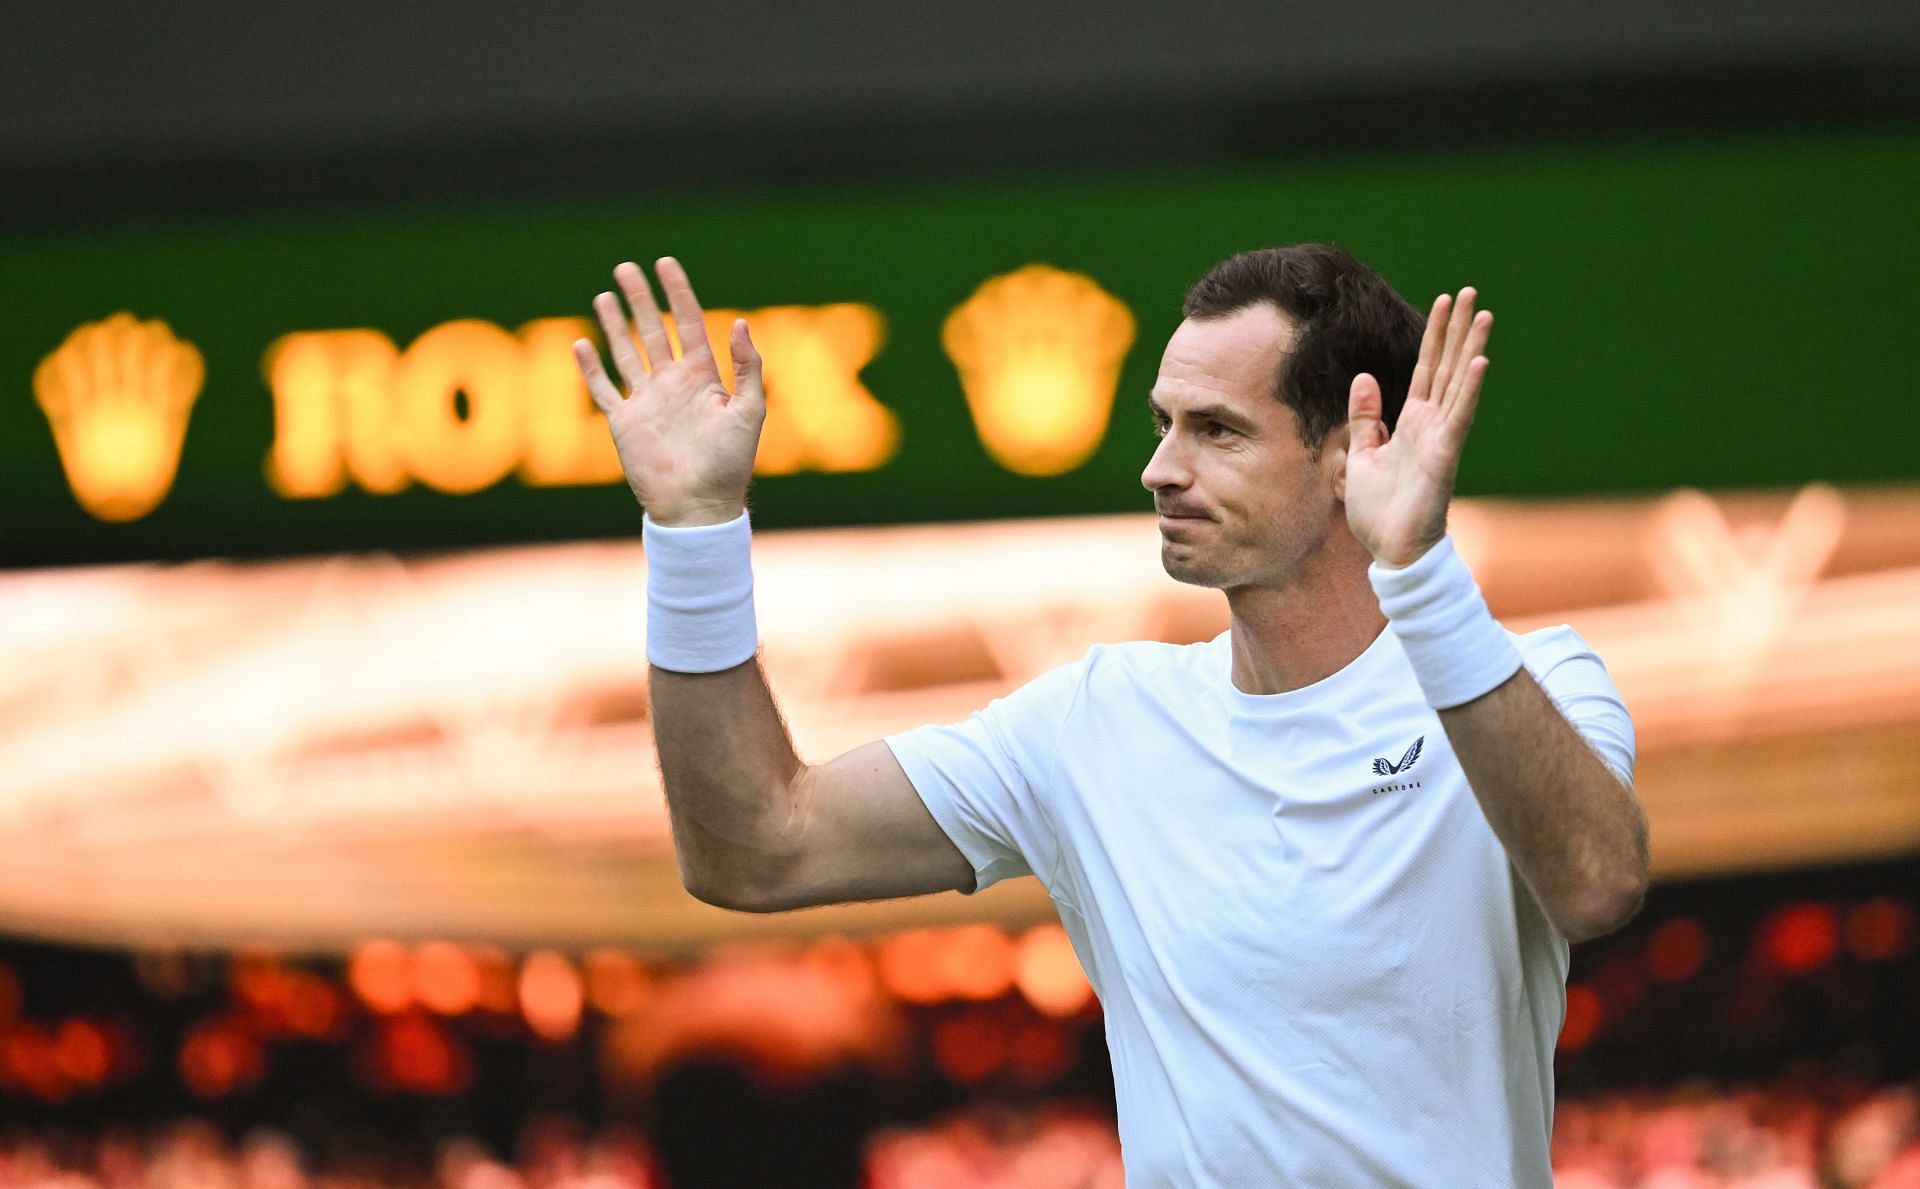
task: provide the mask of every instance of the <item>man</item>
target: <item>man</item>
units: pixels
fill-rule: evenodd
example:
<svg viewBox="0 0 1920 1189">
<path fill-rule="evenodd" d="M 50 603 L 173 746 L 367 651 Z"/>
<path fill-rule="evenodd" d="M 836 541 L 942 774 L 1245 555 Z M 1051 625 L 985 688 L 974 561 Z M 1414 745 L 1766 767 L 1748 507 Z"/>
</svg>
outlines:
<svg viewBox="0 0 1920 1189">
<path fill-rule="evenodd" d="M 1159 510 L 1163 565 L 1174 578 L 1225 592 L 1232 629 L 1208 644 L 1099 646 L 953 726 L 919 728 L 812 766 L 797 757 L 757 665 L 744 499 L 764 411 L 760 361 L 742 320 L 730 331 L 737 390 L 721 386 L 687 274 L 670 258 L 657 265 L 681 339 L 677 362 L 645 275 L 631 262 L 617 269 L 651 373 L 611 292 L 594 302 L 630 397 L 623 398 L 584 339 L 575 351 L 645 514 L 654 720 L 682 878 L 701 899 L 750 912 L 977 887 L 1030 872 L 1046 884 L 1104 1006 L 1129 1183 L 1138 1186 L 1548 1186 L 1553 1049 L 1563 1017 L 1567 944 L 1614 930 L 1636 911 L 1647 883 L 1647 827 L 1631 789 L 1632 725 L 1600 662 L 1568 627 L 1515 638 L 1495 623 L 1444 532 L 1454 476 L 1483 378 L 1491 314 L 1473 314 L 1474 291 L 1438 298 L 1425 322 L 1362 263 L 1327 245 L 1248 252 L 1219 264 L 1191 290 L 1149 399 L 1161 439 L 1141 478 Z"/>
</svg>

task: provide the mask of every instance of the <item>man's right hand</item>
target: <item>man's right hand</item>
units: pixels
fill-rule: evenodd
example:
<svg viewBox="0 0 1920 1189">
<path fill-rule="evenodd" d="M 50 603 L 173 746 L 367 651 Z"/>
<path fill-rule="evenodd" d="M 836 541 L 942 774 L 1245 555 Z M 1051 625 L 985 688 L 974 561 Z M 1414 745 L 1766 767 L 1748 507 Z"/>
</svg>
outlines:
<svg viewBox="0 0 1920 1189">
<path fill-rule="evenodd" d="M 703 312 L 682 266 L 669 256 L 655 265 L 671 311 L 680 347 L 678 360 L 645 273 L 632 261 L 617 266 L 613 274 L 634 313 L 631 327 L 614 292 L 602 292 L 593 303 L 618 371 L 627 386 L 625 395 L 609 380 L 595 346 L 585 338 L 574 342 L 574 353 L 595 405 L 606 415 L 626 479 L 637 500 L 655 524 L 672 527 L 725 523 L 741 515 L 766 412 L 760 361 L 743 318 L 732 324 L 729 343 L 737 384 L 731 394 L 722 383 L 706 335 Z"/>
</svg>

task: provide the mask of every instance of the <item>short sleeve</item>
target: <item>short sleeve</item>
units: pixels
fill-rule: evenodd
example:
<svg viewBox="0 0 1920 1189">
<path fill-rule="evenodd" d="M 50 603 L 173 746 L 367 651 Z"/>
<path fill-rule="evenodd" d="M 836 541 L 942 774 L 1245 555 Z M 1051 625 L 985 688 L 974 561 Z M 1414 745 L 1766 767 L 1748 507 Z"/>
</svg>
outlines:
<svg viewBox="0 0 1920 1189">
<path fill-rule="evenodd" d="M 1050 876 L 1057 859 L 1058 841 L 1045 806 L 1061 733 L 1084 678 L 1088 662 L 1084 660 L 1050 671 L 957 724 L 922 727 L 884 738 L 936 822 L 975 869 L 975 892 L 1003 879 L 1030 874 Z"/>
<path fill-rule="evenodd" d="M 1625 783 L 1633 784 L 1636 749 L 1634 729 L 1627 708 L 1600 658 L 1573 628 L 1563 625 L 1526 634 L 1518 638 L 1526 666 L 1563 714 L 1602 759 Z"/>
</svg>

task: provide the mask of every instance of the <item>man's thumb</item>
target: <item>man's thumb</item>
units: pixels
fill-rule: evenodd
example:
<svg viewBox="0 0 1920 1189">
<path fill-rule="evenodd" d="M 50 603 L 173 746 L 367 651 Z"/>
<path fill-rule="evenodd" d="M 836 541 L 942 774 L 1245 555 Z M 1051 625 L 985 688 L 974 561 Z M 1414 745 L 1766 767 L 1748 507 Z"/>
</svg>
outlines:
<svg viewBox="0 0 1920 1189">
<path fill-rule="evenodd" d="M 762 360 L 752 341 L 746 319 L 735 319 L 729 339 L 730 351 L 734 367 L 735 385 L 735 396 L 746 395 L 755 400 L 764 400 L 762 381 Z"/>
<path fill-rule="evenodd" d="M 1349 408 L 1349 453 L 1378 448 L 1385 444 L 1388 436 L 1382 417 L 1382 397 L 1377 380 L 1369 374 L 1363 373 L 1355 376 L 1350 389 Z"/>
</svg>

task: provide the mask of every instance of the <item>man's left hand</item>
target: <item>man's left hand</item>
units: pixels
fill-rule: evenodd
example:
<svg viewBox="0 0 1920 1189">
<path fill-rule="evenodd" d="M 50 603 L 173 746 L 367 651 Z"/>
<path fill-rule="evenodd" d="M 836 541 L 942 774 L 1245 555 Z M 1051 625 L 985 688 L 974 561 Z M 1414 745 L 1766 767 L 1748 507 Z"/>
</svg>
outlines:
<svg viewBox="0 0 1920 1189">
<path fill-rule="evenodd" d="M 1475 289 L 1462 288 L 1456 300 L 1441 294 L 1432 307 L 1404 406 L 1391 437 L 1382 419 L 1382 398 L 1378 382 L 1370 373 L 1356 376 L 1351 386 L 1345 496 L 1349 527 L 1382 566 L 1408 566 L 1441 539 L 1446 530 L 1446 515 L 1461 454 L 1488 362 L 1483 352 L 1493 319 L 1489 310 L 1474 314 Z"/>
</svg>

